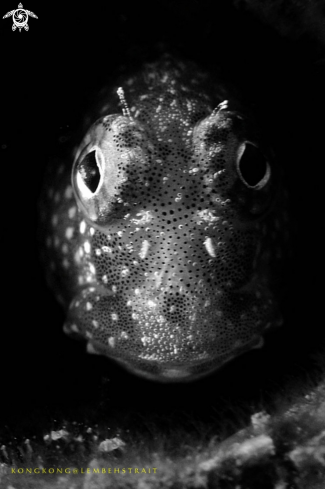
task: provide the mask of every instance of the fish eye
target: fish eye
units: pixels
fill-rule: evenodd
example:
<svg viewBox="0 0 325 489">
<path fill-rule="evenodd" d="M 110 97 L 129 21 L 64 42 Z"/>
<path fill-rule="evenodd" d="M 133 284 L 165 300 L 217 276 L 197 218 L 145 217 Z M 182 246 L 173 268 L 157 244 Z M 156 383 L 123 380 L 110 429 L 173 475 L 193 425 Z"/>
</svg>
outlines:
<svg viewBox="0 0 325 489">
<path fill-rule="evenodd" d="M 259 148 L 254 144 L 248 141 L 246 141 L 240 145 L 237 154 L 237 158 L 236 165 L 239 176 L 243 183 L 248 187 L 254 189 L 260 189 L 264 187 L 269 180 L 271 173 L 270 166 L 266 158 Z"/>
<path fill-rule="evenodd" d="M 81 194 L 88 198 L 98 190 L 99 185 L 101 177 L 101 161 L 103 157 L 101 150 L 98 148 L 94 148 L 86 154 L 81 156 L 76 166 L 76 182 L 78 187 Z"/>
</svg>

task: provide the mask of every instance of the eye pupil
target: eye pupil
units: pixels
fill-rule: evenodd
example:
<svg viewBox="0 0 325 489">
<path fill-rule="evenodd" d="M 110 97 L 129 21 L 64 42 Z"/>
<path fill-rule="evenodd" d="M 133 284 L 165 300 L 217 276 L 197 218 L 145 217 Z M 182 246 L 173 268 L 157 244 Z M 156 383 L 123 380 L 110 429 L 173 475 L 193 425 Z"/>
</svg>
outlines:
<svg viewBox="0 0 325 489">
<path fill-rule="evenodd" d="M 98 186 L 100 179 L 100 173 L 96 158 L 96 152 L 97 151 L 93 150 L 86 155 L 78 165 L 78 170 L 85 184 L 93 194 L 95 192 Z"/>
<path fill-rule="evenodd" d="M 253 144 L 245 143 L 245 147 L 243 152 L 238 163 L 238 167 L 241 177 L 246 184 L 251 187 L 254 187 L 260 183 L 267 174 L 268 165 L 265 157 L 259 149 L 255 146 Z"/>
</svg>

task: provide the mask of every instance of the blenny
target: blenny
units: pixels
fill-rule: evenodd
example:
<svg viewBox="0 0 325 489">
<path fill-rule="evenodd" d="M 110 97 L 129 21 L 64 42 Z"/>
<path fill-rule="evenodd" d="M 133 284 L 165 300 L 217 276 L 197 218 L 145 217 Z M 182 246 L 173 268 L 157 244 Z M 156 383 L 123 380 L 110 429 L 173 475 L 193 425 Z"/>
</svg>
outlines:
<svg viewBox="0 0 325 489">
<path fill-rule="evenodd" d="M 251 116 L 222 84 L 190 62 L 177 61 L 170 56 L 163 56 L 159 61 L 147 64 L 134 76 L 126 76 L 100 93 L 98 103 L 87 120 L 88 127 L 82 140 L 71 156 L 55 162 L 51 182 L 44 193 L 42 208 L 42 224 L 45 246 L 45 264 L 50 283 L 67 311 L 64 332 L 86 340 L 88 352 L 105 355 L 118 362 L 134 374 L 159 381 L 188 381 L 210 373 L 241 353 L 261 345 L 264 331 L 281 323 L 277 293 L 284 259 L 283 248 L 287 220 L 280 169 Z"/>
</svg>

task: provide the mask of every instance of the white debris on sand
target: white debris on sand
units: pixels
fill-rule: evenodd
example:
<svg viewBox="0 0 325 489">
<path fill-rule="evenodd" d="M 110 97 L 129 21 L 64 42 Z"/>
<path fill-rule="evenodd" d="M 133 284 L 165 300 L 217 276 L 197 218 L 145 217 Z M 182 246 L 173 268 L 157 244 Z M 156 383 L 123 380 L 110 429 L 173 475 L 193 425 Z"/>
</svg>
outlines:
<svg viewBox="0 0 325 489">
<path fill-rule="evenodd" d="M 68 439 L 70 435 L 66 430 L 62 429 L 57 431 L 52 431 L 48 434 L 44 435 L 43 440 L 44 438 L 44 441 L 49 443 L 52 441 L 56 441 L 61 439 L 68 440 Z"/>
<path fill-rule="evenodd" d="M 99 445 L 99 451 L 104 452 L 110 452 L 117 449 L 121 449 L 123 450 L 126 445 L 127 444 L 120 439 L 121 438 L 116 437 L 115 438 L 103 440 Z"/>
</svg>

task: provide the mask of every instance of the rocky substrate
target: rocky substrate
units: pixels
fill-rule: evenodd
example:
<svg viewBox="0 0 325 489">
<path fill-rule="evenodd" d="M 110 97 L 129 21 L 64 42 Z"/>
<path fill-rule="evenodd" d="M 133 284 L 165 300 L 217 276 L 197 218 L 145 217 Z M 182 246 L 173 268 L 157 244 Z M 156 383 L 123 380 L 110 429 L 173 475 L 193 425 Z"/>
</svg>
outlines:
<svg viewBox="0 0 325 489">
<path fill-rule="evenodd" d="M 100 489 L 117 488 L 156 489 L 160 488 L 179 489 L 323 489 L 325 485 L 325 383 L 321 383 L 288 408 L 271 416 L 262 411 L 252 416 L 250 425 L 222 441 L 213 436 L 208 444 L 187 443 L 187 450 L 171 455 L 159 444 L 160 434 L 150 446 L 143 440 L 132 439 L 129 433 L 116 430 L 111 438 L 107 437 L 108 427 L 103 425 L 88 426 L 75 422 L 66 423 L 60 429 L 47 432 L 39 442 L 35 439 L 15 440 L 1 446 L 1 470 L 0 487 L 5 489 L 38 488 Z M 180 439 L 174 441 L 180 445 Z"/>
</svg>

